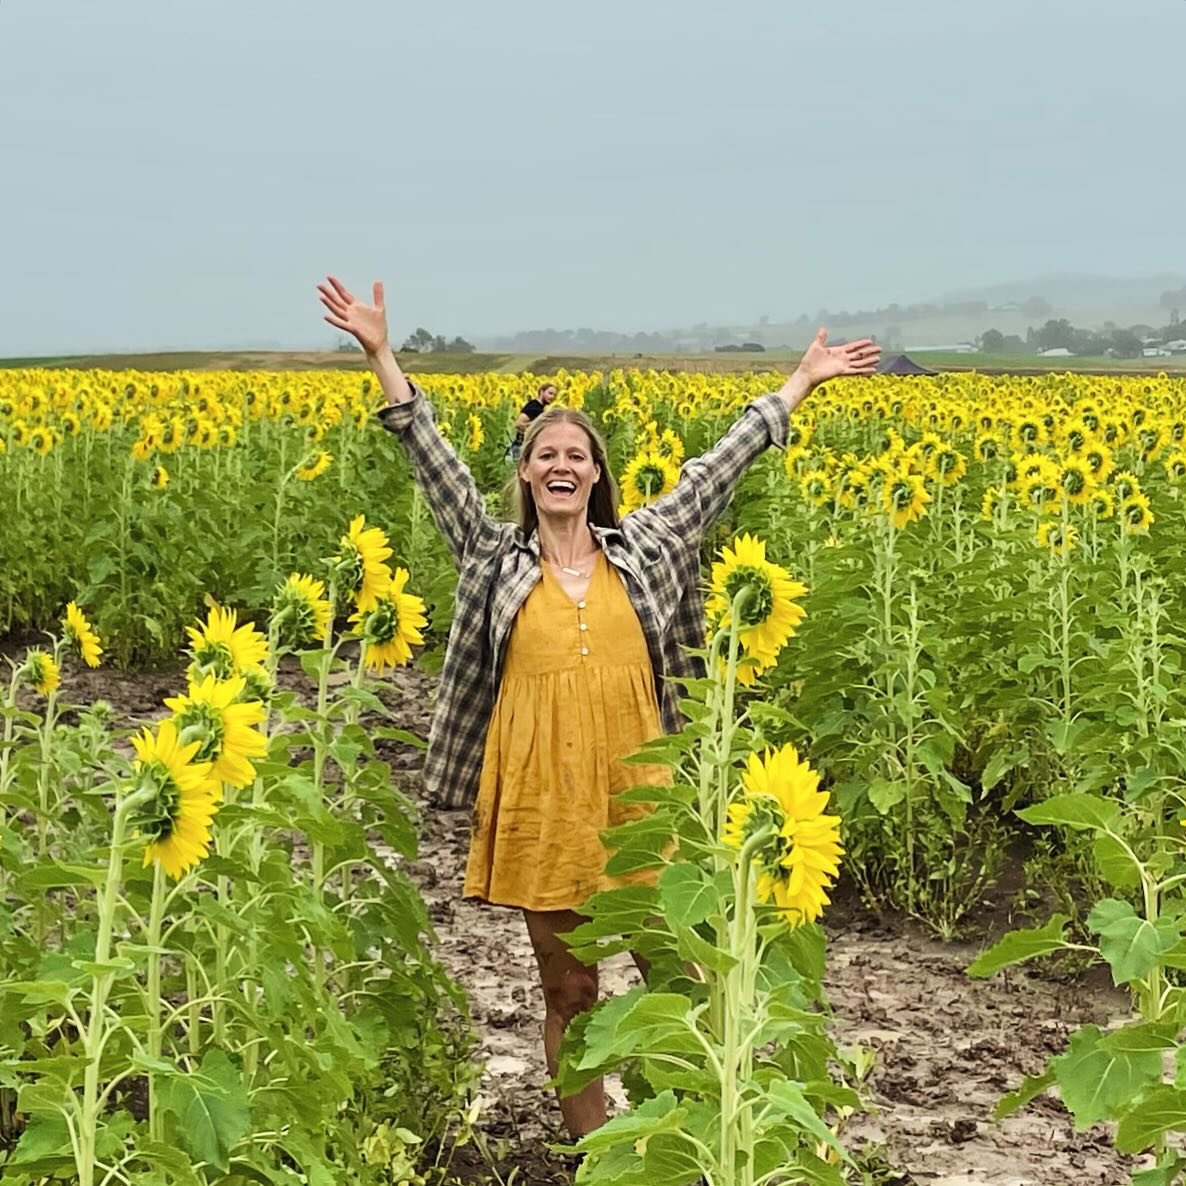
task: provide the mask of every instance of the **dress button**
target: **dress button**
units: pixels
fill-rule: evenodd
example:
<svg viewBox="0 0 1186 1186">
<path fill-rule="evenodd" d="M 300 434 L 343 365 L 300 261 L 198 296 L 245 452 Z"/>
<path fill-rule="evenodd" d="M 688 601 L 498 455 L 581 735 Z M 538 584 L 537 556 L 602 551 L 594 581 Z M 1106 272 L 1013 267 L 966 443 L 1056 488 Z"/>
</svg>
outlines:
<svg viewBox="0 0 1186 1186">
<path fill-rule="evenodd" d="M 579 626 L 580 631 L 586 631 L 588 628 L 587 623 L 581 622 Z"/>
<path fill-rule="evenodd" d="M 581 647 L 581 654 L 586 657 L 589 653 L 589 647 Z"/>
<path fill-rule="evenodd" d="M 586 608 L 586 604 L 585 600 L 580 600 L 577 604 L 578 609 L 582 609 Z"/>
</svg>

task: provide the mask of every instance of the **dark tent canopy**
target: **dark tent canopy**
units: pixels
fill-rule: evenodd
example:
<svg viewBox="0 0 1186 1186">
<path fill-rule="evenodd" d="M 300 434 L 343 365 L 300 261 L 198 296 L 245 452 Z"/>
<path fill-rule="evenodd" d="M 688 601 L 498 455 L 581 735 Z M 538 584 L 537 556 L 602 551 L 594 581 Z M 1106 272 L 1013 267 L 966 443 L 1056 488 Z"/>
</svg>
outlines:
<svg viewBox="0 0 1186 1186">
<path fill-rule="evenodd" d="M 877 373 L 895 375 L 932 375 L 936 373 L 920 366 L 904 354 L 899 354 L 883 357 L 876 369 Z"/>
</svg>

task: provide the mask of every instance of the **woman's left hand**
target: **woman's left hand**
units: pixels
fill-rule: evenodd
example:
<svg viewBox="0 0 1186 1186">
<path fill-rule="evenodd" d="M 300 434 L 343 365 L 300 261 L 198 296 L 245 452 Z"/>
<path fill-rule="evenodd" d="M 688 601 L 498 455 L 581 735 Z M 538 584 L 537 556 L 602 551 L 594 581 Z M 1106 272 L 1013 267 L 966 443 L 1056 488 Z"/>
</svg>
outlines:
<svg viewBox="0 0 1186 1186">
<path fill-rule="evenodd" d="M 863 339 L 837 346 L 827 346 L 827 330 L 821 329 L 802 356 L 796 370 L 788 380 L 781 392 L 792 410 L 815 387 L 831 379 L 843 376 L 861 376 L 873 374 L 880 358 L 881 348 L 870 339 Z"/>
</svg>

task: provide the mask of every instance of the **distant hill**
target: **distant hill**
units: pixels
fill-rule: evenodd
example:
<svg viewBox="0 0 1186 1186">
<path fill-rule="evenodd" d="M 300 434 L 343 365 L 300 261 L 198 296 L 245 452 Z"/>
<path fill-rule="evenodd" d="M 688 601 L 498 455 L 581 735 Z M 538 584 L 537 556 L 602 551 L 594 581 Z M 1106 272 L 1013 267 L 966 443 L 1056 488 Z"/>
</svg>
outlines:
<svg viewBox="0 0 1186 1186">
<path fill-rule="evenodd" d="M 1062 273 L 1045 275 L 1022 281 L 978 287 L 961 288 L 945 294 L 935 303 L 946 304 L 983 300 L 991 306 L 1021 301 L 1039 295 L 1060 311 L 1079 309 L 1142 309 L 1157 308 L 1162 293 L 1186 287 L 1186 275 L 1168 272 L 1146 277 L 1119 278 L 1087 273 Z"/>
</svg>

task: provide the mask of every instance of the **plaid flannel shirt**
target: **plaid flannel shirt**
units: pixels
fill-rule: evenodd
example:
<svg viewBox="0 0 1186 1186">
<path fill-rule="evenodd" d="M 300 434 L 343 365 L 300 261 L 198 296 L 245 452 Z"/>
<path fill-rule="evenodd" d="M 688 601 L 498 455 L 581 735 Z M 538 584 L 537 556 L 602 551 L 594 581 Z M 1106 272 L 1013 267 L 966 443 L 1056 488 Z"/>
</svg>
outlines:
<svg viewBox="0 0 1186 1186">
<path fill-rule="evenodd" d="M 382 424 L 400 439 L 414 474 L 459 571 L 455 611 L 430 731 L 424 774 L 428 795 L 444 807 L 472 806 L 478 791 L 488 725 L 497 696 L 506 648 L 517 613 L 542 575 L 538 534 L 525 538 L 518 525 L 491 517 L 469 471 L 437 429 L 432 409 L 422 390 L 413 384 L 413 400 L 387 407 L 378 414 Z M 770 444 L 785 448 L 788 425 L 787 404 L 776 394 L 764 394 L 751 404 L 710 451 L 685 463 L 676 487 L 655 503 L 626 515 L 619 529 L 591 526 L 594 536 L 622 578 L 640 621 L 650 654 L 664 730 L 675 733 L 681 726 L 678 680 L 703 674 L 703 664 L 685 649 L 705 646 L 705 621 L 699 554 L 704 534 L 726 508 L 744 471 Z"/>
</svg>

